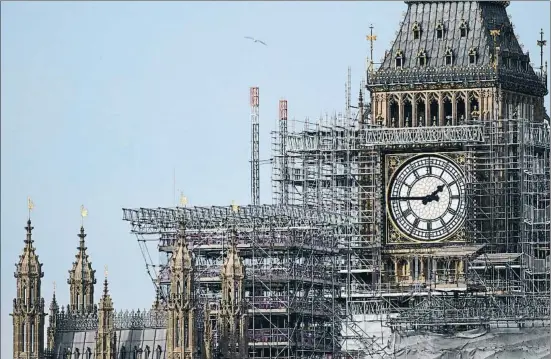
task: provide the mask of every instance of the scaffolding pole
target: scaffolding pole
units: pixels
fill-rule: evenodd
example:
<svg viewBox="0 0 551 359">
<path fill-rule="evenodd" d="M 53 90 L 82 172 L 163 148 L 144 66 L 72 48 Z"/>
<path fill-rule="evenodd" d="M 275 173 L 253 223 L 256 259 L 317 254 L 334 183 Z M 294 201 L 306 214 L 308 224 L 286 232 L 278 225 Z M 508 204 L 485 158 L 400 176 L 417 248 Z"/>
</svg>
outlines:
<svg viewBox="0 0 551 359">
<path fill-rule="evenodd" d="M 260 205 L 260 178 L 259 180 L 260 173 L 259 138 L 259 87 L 250 87 L 251 125 L 251 203 L 254 205 Z"/>
</svg>

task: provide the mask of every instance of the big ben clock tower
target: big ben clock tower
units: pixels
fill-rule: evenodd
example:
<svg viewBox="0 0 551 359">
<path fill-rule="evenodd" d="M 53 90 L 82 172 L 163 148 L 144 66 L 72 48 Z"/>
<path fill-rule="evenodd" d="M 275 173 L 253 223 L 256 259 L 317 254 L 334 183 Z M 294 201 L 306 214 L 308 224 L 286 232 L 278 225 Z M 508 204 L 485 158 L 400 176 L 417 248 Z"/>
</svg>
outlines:
<svg viewBox="0 0 551 359">
<path fill-rule="evenodd" d="M 390 322 L 397 326 L 426 326 L 434 329 L 452 322 L 468 325 L 470 314 L 461 310 L 488 310 L 487 298 L 496 304 L 504 317 L 516 315 L 509 308 L 529 307 L 536 311 L 549 294 L 548 266 L 549 254 L 549 129 L 544 107 L 547 76 L 544 65 L 538 73 L 531 67 L 529 54 L 519 45 L 506 10 L 509 1 L 405 1 L 408 7 L 396 38 L 378 68 L 369 67 L 367 86 L 372 98 L 370 118 L 365 128 L 363 160 L 365 164 L 360 197 L 362 201 L 360 219 L 365 240 L 371 244 L 380 266 L 374 271 L 373 284 L 379 294 L 395 304 L 408 302 L 409 308 Z M 520 303 L 518 293 L 529 294 L 539 303 Z M 432 313 L 423 319 L 419 307 Z M 417 296 L 410 301 L 405 301 L 413 292 Z M 453 309 L 452 315 L 441 308 Z M 442 304 L 449 296 L 450 302 Z"/>
</svg>

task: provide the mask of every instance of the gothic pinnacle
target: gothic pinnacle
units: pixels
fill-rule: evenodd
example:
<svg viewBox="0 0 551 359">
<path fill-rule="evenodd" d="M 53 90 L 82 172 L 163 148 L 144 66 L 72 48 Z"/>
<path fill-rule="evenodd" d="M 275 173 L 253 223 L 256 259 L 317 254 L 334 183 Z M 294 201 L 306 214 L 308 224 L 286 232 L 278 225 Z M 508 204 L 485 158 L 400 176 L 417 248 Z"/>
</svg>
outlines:
<svg viewBox="0 0 551 359">
<path fill-rule="evenodd" d="M 105 267 L 105 272 L 104 286 L 104 290 L 103 292 L 104 296 L 108 296 L 108 282 L 107 278 L 108 274 L 107 265 Z"/>
<path fill-rule="evenodd" d="M 32 239 L 32 230 L 35 228 L 31 226 L 31 220 L 29 219 L 28 218 L 27 225 L 25 228 L 27 232 L 25 242 L 28 245 L 32 244 L 33 240 Z"/>
</svg>

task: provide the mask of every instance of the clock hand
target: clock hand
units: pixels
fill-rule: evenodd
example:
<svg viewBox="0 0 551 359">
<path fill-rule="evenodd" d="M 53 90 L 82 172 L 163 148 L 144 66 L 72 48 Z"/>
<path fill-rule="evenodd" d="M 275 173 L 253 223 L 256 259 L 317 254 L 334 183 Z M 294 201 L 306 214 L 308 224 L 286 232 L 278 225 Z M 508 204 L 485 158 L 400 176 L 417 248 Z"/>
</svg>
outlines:
<svg viewBox="0 0 551 359">
<path fill-rule="evenodd" d="M 439 185 L 435 191 L 434 191 L 429 195 L 427 195 L 423 201 L 423 204 L 425 204 L 429 203 L 433 201 L 438 201 L 439 199 L 438 193 L 443 191 L 444 187 L 444 185 Z"/>
<path fill-rule="evenodd" d="M 444 185 L 439 185 L 435 191 L 430 194 L 431 197 L 438 195 L 436 194 L 443 191 L 444 187 Z"/>
<path fill-rule="evenodd" d="M 428 195 L 424 198 L 422 203 L 425 205 L 433 201 L 439 201 L 439 196 L 436 194 L 430 194 L 432 195 Z"/>
<path fill-rule="evenodd" d="M 429 196 L 406 196 L 404 197 L 391 197 L 388 199 L 393 200 L 420 200 L 424 201 Z"/>
</svg>

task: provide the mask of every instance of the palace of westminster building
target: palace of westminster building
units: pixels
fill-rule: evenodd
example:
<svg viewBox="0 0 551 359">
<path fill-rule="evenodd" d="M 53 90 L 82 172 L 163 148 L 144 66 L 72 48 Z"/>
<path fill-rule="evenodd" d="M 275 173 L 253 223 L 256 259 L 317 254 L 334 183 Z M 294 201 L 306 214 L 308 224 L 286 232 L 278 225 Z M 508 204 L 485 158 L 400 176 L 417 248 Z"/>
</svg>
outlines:
<svg viewBox="0 0 551 359">
<path fill-rule="evenodd" d="M 519 317 L 512 311 L 539 305 L 536 300 L 522 305 L 512 292 L 530 293 L 526 297 L 548 300 L 550 244 L 549 233 L 549 119 L 543 102 L 547 91 L 547 63 L 543 64 L 543 32 L 538 44 L 542 50 L 540 71 L 533 70 L 530 54 L 522 50 L 506 11 L 509 1 L 411 1 L 393 43 L 376 69 L 372 65 L 367 73 L 366 89 L 370 92 L 370 103 L 364 104 L 360 90 L 358 139 L 372 145 L 349 151 L 347 160 L 356 155 L 358 176 L 354 181 L 331 182 L 354 196 L 347 208 L 354 208 L 358 232 L 347 253 L 347 288 L 341 295 L 349 308 L 361 308 L 360 303 L 374 302 L 374 295 L 396 304 L 414 290 L 424 295 L 434 289 L 455 291 L 450 303 L 473 288 L 473 281 L 490 293 L 508 318 Z M 216 299 L 204 302 L 198 281 L 199 259 L 189 242 L 188 225 L 182 222 L 174 225 L 175 236 L 164 289 L 158 291 L 150 311 L 129 314 L 116 310 L 105 279 L 99 304 L 94 303 L 96 273 L 87 254 L 84 227 L 79 232 L 80 243 L 68 280 L 70 299 L 67 307 L 59 306 L 54 294 L 47 313 L 41 290 L 44 273 L 33 243 L 31 222 L 29 218 L 23 252 L 16 266 L 17 295 L 13 302 L 13 359 L 243 359 L 252 355 L 257 358 L 339 358 L 333 349 L 340 346 L 328 340 L 329 306 L 311 316 L 281 312 L 268 315 L 271 325 L 262 327 L 263 333 L 286 333 L 282 327 L 312 333 L 312 340 L 301 339 L 305 346 L 315 341 L 320 349 L 299 349 L 288 337 L 273 341 L 272 347 L 286 346 L 286 350 L 251 349 L 253 341 L 261 341 L 251 333 L 251 325 L 268 319 L 251 318 L 247 305 L 255 305 L 245 281 L 250 280 L 249 252 L 243 250 L 241 233 L 228 231 L 229 242 L 213 276 L 218 286 Z M 321 260 L 290 260 L 291 249 L 280 255 L 271 243 L 262 255 L 280 256 L 279 266 L 322 268 Z M 281 155 L 289 169 L 282 167 L 281 188 L 295 187 L 292 176 L 301 172 L 291 168 L 292 156 Z M 390 325 L 422 325 L 425 318 L 403 315 Z M 310 289 L 335 286 L 321 274 L 310 280 Z M 302 294 L 296 289 L 286 309 L 299 302 Z M 451 317 L 438 317 L 436 309 L 428 327 Z M 322 179 L 319 192 L 336 193 Z M 294 271 L 294 282 L 308 271 Z M 315 156 L 308 148 L 296 152 Z M 320 157 L 310 163 L 322 163 L 328 159 Z M 333 248 L 311 250 L 329 253 Z"/>
</svg>

